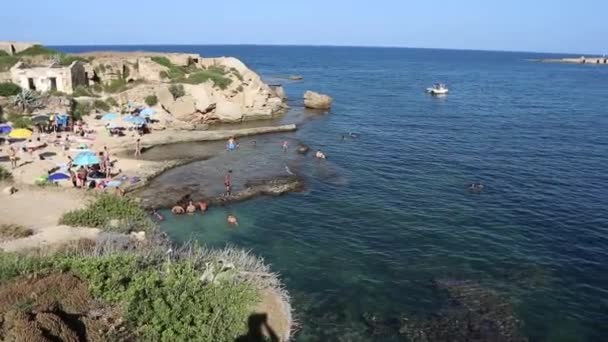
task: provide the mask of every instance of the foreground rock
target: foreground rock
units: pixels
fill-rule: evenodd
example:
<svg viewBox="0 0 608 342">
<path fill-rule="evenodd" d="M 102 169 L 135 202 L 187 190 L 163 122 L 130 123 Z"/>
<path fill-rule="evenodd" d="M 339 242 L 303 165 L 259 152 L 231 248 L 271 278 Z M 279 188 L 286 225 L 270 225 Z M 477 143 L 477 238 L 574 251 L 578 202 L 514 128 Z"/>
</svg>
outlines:
<svg viewBox="0 0 608 342">
<path fill-rule="evenodd" d="M 331 108 L 333 100 L 330 96 L 318 93 L 311 91 L 306 91 L 304 95 L 304 104 L 306 108 L 327 110 Z"/>
</svg>

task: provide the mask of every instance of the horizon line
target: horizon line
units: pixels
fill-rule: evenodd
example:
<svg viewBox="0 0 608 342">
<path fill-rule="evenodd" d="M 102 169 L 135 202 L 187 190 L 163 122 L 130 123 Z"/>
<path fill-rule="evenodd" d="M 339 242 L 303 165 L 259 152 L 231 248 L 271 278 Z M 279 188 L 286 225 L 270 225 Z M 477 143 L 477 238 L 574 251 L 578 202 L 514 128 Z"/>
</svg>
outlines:
<svg viewBox="0 0 608 342">
<path fill-rule="evenodd" d="M 403 46 L 381 45 L 345 45 L 323 44 L 316 45 L 308 44 L 299 44 L 245 43 L 184 43 L 180 44 L 172 43 L 124 43 L 120 44 L 53 44 L 45 45 L 51 47 L 150 47 L 173 46 L 248 46 L 271 47 L 311 47 L 318 48 L 322 47 L 335 48 L 373 48 L 396 49 L 413 49 L 436 50 L 461 51 L 492 52 L 521 53 L 547 54 L 558 55 L 576 55 L 587 56 L 602 55 L 598 53 L 564 52 L 536 51 L 510 50 L 498 50 L 471 48 L 448 48 L 426 47 L 413 47 Z"/>
</svg>

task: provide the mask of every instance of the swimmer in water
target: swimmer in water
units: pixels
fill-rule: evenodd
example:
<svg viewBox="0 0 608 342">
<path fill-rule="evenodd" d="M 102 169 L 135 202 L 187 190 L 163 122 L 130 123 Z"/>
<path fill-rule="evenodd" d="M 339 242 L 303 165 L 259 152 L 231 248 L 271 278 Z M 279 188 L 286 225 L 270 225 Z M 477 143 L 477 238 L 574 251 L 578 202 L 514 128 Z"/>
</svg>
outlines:
<svg viewBox="0 0 608 342">
<path fill-rule="evenodd" d="M 238 222 L 237 218 L 233 215 L 228 215 L 227 220 L 227 221 L 230 225 L 237 226 L 238 226 Z"/>
<path fill-rule="evenodd" d="M 164 219 L 164 217 L 157 211 L 155 210 L 157 209 L 153 209 L 152 211 L 152 215 L 159 221 L 163 221 Z"/>
<path fill-rule="evenodd" d="M 202 201 L 200 203 L 199 201 L 199 206 L 201 211 L 204 212 L 206 212 L 208 208 L 208 204 L 206 202 Z"/>
<path fill-rule="evenodd" d="M 472 192 L 479 193 L 483 191 L 485 187 L 483 184 L 479 183 L 472 183 L 471 185 L 470 183 L 469 190 Z"/>
<path fill-rule="evenodd" d="M 187 213 L 191 214 L 195 212 L 196 211 L 196 207 L 191 200 L 190 202 L 189 200 L 189 203 L 186 209 Z"/>
<path fill-rule="evenodd" d="M 288 150 L 288 141 L 284 141 L 282 145 L 282 148 L 284 152 L 287 152 Z"/>
<path fill-rule="evenodd" d="M 227 150 L 232 151 L 236 150 L 238 148 L 238 144 L 235 139 L 234 137 L 230 137 L 226 145 Z"/>
<path fill-rule="evenodd" d="M 316 158 L 319 159 L 326 159 L 326 155 L 322 152 L 320 151 L 322 150 L 317 150 L 316 154 L 315 155 Z"/>
<path fill-rule="evenodd" d="M 184 213 L 185 212 L 184 208 L 178 205 L 175 205 L 171 210 L 172 213 L 176 215 L 179 215 Z"/>
</svg>

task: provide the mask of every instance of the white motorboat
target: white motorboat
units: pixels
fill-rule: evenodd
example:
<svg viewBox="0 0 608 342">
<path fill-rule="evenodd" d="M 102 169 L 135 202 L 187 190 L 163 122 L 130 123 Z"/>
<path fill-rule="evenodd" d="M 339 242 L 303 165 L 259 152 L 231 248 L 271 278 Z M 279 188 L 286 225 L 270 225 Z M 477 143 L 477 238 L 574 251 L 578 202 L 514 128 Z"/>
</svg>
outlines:
<svg viewBox="0 0 608 342">
<path fill-rule="evenodd" d="M 445 85 L 446 84 L 436 84 L 432 86 L 434 87 L 428 88 L 427 87 L 427 92 L 428 92 L 432 95 L 443 95 L 447 94 L 449 90 L 448 89 Z"/>
</svg>

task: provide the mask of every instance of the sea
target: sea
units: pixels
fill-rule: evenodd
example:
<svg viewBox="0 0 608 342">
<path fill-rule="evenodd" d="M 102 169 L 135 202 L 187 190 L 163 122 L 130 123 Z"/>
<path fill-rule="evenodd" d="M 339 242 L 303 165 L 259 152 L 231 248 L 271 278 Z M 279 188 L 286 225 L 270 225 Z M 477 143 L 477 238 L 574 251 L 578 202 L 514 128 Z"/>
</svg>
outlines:
<svg viewBox="0 0 608 342">
<path fill-rule="evenodd" d="M 389 322 L 422 321 L 441 313 L 442 295 L 436 283 L 468 284 L 500 298 L 498 305 L 511 308 L 521 324 L 521 333 L 531 341 L 599 341 L 608 339 L 608 72 L 608 67 L 537 62 L 539 58 L 568 56 L 531 53 L 425 49 L 291 46 L 72 46 L 59 48 L 67 52 L 99 50 L 139 50 L 198 53 L 204 56 L 236 56 L 270 83 L 283 83 L 292 109 L 280 122 L 298 121 L 298 132 L 258 138 L 258 144 L 281 155 L 281 141 L 303 142 L 328 154 L 327 162 L 289 152 L 284 165 L 306 177 L 306 191 L 274 198 L 262 197 L 238 204 L 214 208 L 204 215 L 174 218 L 170 214 L 161 227 L 176 241 L 194 240 L 211 247 L 238 246 L 264 258 L 280 276 L 290 294 L 299 326 L 296 341 L 382 341 L 403 340 L 402 330 Z M 302 107 L 302 93 L 308 89 L 331 95 L 335 101 L 329 113 L 309 112 Z M 183 177 L 167 178 L 176 183 L 190 175 L 189 182 L 208 177 L 201 164 L 174 170 Z M 446 97 L 432 97 L 424 91 L 435 82 L 446 83 L 450 91 Z M 226 158 L 226 163 L 253 162 L 246 150 Z M 241 225 L 232 229 L 224 223 L 228 212 L 238 216 Z M 248 167 L 241 165 L 232 178 L 247 179 Z M 481 193 L 468 190 L 471 182 L 485 185 Z M 288 75 L 303 75 L 302 82 L 288 81 Z"/>
</svg>

